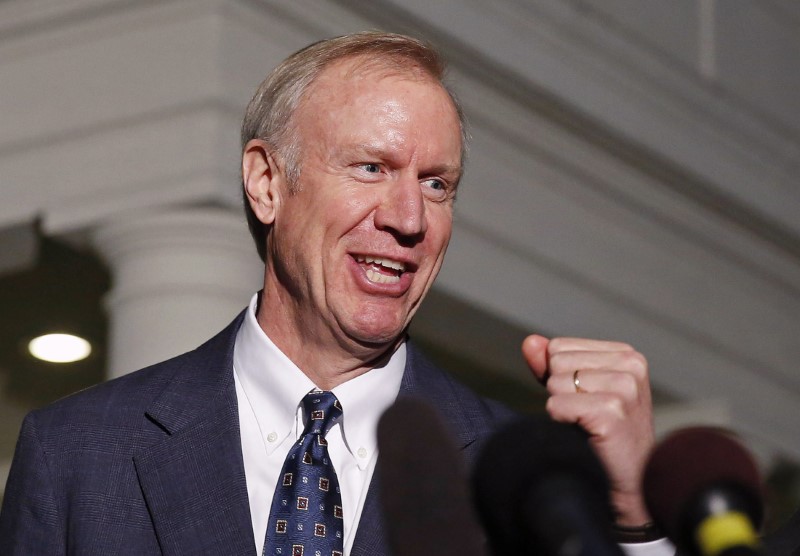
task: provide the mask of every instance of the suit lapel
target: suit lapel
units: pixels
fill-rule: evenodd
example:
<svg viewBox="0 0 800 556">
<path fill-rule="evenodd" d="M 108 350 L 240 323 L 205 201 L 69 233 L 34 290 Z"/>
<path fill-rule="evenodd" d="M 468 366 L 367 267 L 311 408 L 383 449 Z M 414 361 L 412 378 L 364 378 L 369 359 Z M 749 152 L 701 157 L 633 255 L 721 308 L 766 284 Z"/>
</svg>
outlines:
<svg viewBox="0 0 800 556">
<path fill-rule="evenodd" d="M 412 397 L 426 402 L 438 410 L 445 426 L 452 434 L 457 448 L 462 451 L 472 445 L 477 438 L 476 429 L 471 424 L 473 420 L 464 412 L 463 401 L 453 388 L 452 379 L 431 363 L 409 342 L 406 366 L 398 397 Z M 390 556 L 387 533 L 382 508 L 379 498 L 380 480 L 377 468 L 369 487 L 356 536 L 351 552 L 351 556 Z"/>
<path fill-rule="evenodd" d="M 192 353 L 180 359 L 171 381 L 152 405 L 146 416 L 164 431 L 164 439 L 135 456 L 134 461 L 141 488 L 164 555 L 191 554 L 224 554 L 253 556 L 256 552 L 251 525 L 239 430 L 238 411 L 232 369 L 233 344 L 242 316 L 227 329 Z"/>
<path fill-rule="evenodd" d="M 253 536 L 242 456 L 237 404 L 232 370 L 233 350 L 236 333 L 243 319 L 241 314 L 227 329 L 192 353 L 182 357 L 168 385 L 152 405 L 146 416 L 164 431 L 164 439 L 135 456 L 134 461 L 140 484 L 164 556 L 183 554 L 223 554 L 250 556 L 257 552 Z M 466 450 L 476 441 L 478 425 L 449 377 L 428 361 L 409 343 L 406 367 L 399 395 L 418 398 L 437 408 L 459 449 Z M 390 556 L 379 496 L 380 478 L 376 472 L 369 487 L 351 556 Z"/>
</svg>

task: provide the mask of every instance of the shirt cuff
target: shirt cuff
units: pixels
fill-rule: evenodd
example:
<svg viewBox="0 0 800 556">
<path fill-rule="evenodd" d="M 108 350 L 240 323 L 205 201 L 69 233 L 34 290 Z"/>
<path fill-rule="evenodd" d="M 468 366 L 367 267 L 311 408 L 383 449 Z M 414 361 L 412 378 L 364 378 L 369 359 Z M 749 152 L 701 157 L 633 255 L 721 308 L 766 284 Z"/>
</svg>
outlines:
<svg viewBox="0 0 800 556">
<path fill-rule="evenodd" d="M 620 543 L 620 546 L 626 556 L 674 556 L 676 552 L 674 545 L 666 538 L 662 538 L 654 541 L 634 544 L 626 543 Z"/>
</svg>

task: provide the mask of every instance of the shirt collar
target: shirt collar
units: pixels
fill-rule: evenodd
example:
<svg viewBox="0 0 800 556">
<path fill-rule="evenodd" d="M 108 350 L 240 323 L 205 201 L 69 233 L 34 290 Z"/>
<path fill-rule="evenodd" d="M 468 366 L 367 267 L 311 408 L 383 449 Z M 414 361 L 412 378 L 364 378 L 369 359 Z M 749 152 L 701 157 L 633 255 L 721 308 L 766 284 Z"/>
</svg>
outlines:
<svg viewBox="0 0 800 556">
<path fill-rule="evenodd" d="M 387 361 L 359 376 L 341 384 L 332 390 L 343 407 L 342 426 L 343 439 L 348 450 L 354 457 L 359 468 L 364 469 L 377 452 L 377 427 L 381 416 L 394 402 L 399 392 L 406 361 L 406 344 L 404 341 Z"/>
<path fill-rule="evenodd" d="M 259 295 L 255 294 L 251 300 L 236 338 L 234 349 L 234 371 L 255 415 L 263 436 L 275 433 L 278 441 L 265 443 L 268 455 L 293 431 L 302 398 L 316 386 L 269 338 L 257 322 L 256 313 Z M 381 415 L 394 401 L 398 395 L 406 361 L 406 345 L 404 341 L 389 359 L 369 371 L 332 389 L 344 409 L 341 424 L 342 436 L 357 465 L 363 469 L 377 452 L 377 425 Z"/>
<path fill-rule="evenodd" d="M 258 300 L 258 293 L 251 300 L 236 338 L 234 349 L 234 370 L 255 416 L 264 437 L 275 434 L 277 440 L 265 444 L 268 454 L 272 452 L 293 430 L 299 405 L 303 397 L 316 386 L 288 357 L 281 352 L 263 331 L 257 321 L 255 312 Z"/>
</svg>

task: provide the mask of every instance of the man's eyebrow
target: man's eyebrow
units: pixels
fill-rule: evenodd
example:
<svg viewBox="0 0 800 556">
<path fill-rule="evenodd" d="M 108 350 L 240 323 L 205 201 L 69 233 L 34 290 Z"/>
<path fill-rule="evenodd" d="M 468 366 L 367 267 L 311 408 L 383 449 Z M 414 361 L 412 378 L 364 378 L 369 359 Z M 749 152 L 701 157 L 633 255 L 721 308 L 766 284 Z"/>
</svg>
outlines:
<svg viewBox="0 0 800 556">
<path fill-rule="evenodd" d="M 380 157 L 385 157 L 387 154 L 387 149 L 385 145 L 381 143 L 356 143 L 352 145 L 353 149 L 368 155 Z"/>
<path fill-rule="evenodd" d="M 444 164 L 446 165 L 442 165 L 434 166 L 425 173 L 437 174 L 450 175 L 454 175 L 459 176 L 462 172 L 462 168 L 461 164 L 455 165 Z"/>
<path fill-rule="evenodd" d="M 341 155 L 345 153 L 356 153 L 360 156 L 363 155 L 379 157 L 383 157 L 385 153 L 385 149 L 382 145 L 367 143 L 340 143 L 329 150 L 332 155 Z"/>
</svg>

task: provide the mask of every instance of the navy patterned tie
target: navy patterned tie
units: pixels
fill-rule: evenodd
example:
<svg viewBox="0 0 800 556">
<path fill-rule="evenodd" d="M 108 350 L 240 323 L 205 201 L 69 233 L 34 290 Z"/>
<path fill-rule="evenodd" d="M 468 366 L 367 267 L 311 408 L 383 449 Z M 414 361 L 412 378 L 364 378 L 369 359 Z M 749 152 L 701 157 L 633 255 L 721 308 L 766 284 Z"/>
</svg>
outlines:
<svg viewBox="0 0 800 556">
<path fill-rule="evenodd" d="M 263 556 L 343 556 L 343 520 L 341 494 L 337 477 L 329 457 L 325 436 L 342 413 L 342 409 L 335 395 L 330 392 L 310 392 L 302 401 L 305 410 L 306 424 L 302 436 L 289 452 L 278 480 L 272 504 L 263 552 Z"/>
</svg>

